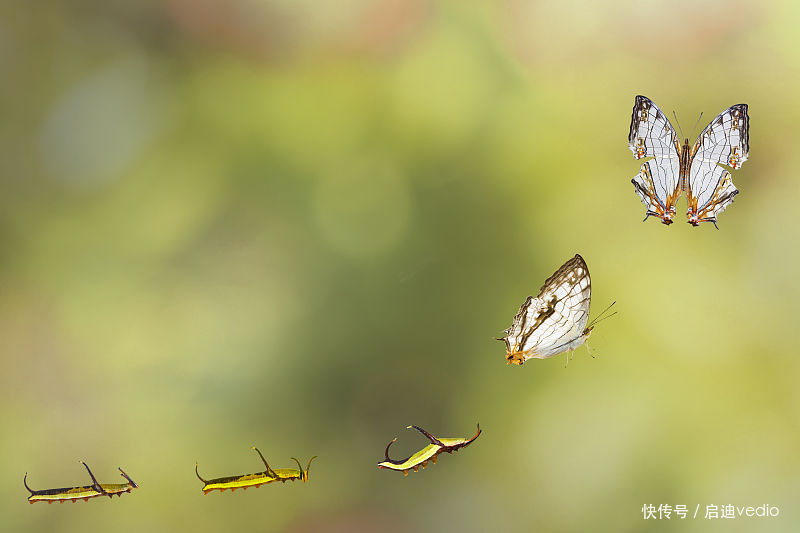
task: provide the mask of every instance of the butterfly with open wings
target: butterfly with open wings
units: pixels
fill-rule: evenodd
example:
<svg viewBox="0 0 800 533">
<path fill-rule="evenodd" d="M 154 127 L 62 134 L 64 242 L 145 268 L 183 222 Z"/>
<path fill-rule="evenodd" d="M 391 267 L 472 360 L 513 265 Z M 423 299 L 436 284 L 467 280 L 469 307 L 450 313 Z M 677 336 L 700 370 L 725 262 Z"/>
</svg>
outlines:
<svg viewBox="0 0 800 533">
<path fill-rule="evenodd" d="M 648 156 L 655 159 L 644 162 L 638 175 L 631 180 L 637 193 L 647 209 L 645 220 L 650 216 L 656 216 L 666 225 L 673 223 L 676 201 L 682 192 L 686 193 L 688 207 L 687 212 L 688 222 L 695 227 L 701 222 L 711 222 L 716 226 L 717 217 L 733 200 L 738 191 L 732 182 L 730 172 L 719 165 L 724 164 L 736 170 L 748 159 L 749 147 L 749 125 L 748 106 L 744 104 L 734 105 L 719 114 L 701 133 L 691 148 L 686 138 L 682 147 L 674 128 L 661 110 L 647 97 L 639 95 L 635 97 L 629 136 L 629 147 L 637 160 Z"/>
<path fill-rule="evenodd" d="M 529 296 L 514 317 L 512 326 L 505 331 L 505 336 L 498 339 L 506 342 L 508 364 L 520 365 L 532 358 L 545 359 L 566 351 L 571 352 L 584 343 L 603 312 L 588 326 L 591 291 L 591 281 L 587 265 L 581 256 L 576 254 L 544 282 L 536 298 Z"/>
</svg>

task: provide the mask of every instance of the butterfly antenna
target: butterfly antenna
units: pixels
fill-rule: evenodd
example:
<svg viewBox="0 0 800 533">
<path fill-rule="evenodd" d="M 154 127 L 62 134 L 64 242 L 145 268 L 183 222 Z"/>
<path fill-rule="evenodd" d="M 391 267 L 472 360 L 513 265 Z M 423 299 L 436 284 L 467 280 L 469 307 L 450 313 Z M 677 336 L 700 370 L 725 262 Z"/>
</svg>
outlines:
<svg viewBox="0 0 800 533">
<path fill-rule="evenodd" d="M 605 320 L 606 319 L 610 318 L 617 314 L 616 310 L 615 312 L 601 319 L 595 319 L 587 329 L 595 327 L 597 324 Z"/>
<path fill-rule="evenodd" d="M 616 311 L 608 316 L 603 317 L 603 315 L 613 307 L 616 303 L 616 300 L 606 308 L 596 317 L 591 322 L 587 327 L 587 329 L 592 327 L 603 320 L 604 320 L 618 313 Z"/>
<path fill-rule="evenodd" d="M 674 110 L 673 109 L 673 114 L 674 118 L 679 130 L 680 134 L 680 135 L 683 139 L 684 136 L 682 132 L 682 129 L 679 122 L 676 114 Z"/>
<path fill-rule="evenodd" d="M 701 120 L 703 115 L 703 112 L 701 112 L 692 130 L 692 135 L 693 137 L 693 132 L 696 131 L 697 127 Z"/>
</svg>

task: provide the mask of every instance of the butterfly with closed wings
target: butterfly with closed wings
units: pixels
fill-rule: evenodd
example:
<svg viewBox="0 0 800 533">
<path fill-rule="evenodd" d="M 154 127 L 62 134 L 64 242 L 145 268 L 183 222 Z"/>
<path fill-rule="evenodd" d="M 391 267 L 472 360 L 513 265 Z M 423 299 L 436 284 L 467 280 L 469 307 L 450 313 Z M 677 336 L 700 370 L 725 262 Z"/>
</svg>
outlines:
<svg viewBox="0 0 800 533">
<path fill-rule="evenodd" d="M 748 106 L 744 104 L 734 105 L 719 114 L 700 134 L 694 144 L 690 146 L 687 138 L 681 146 L 674 128 L 661 110 L 647 97 L 639 95 L 635 97 L 629 136 L 629 147 L 637 160 L 648 156 L 655 159 L 644 162 L 638 175 L 631 180 L 637 193 L 647 209 L 645 220 L 650 216 L 657 216 L 666 225 L 672 224 L 675 213 L 675 204 L 682 192 L 686 193 L 688 207 L 687 212 L 688 223 L 697 226 L 701 222 L 711 222 L 716 226 L 717 216 L 732 202 L 735 195 L 739 192 L 732 182 L 730 172 L 719 165 L 724 164 L 735 170 L 749 157 L 749 125 Z"/>
<path fill-rule="evenodd" d="M 514 317 L 512 326 L 505 331 L 505 336 L 498 339 L 506 342 L 508 364 L 522 365 L 526 360 L 534 358 L 541 359 L 548 358 L 566 351 L 572 352 L 586 341 L 594 326 L 605 311 L 587 326 L 591 294 L 591 281 L 587 265 L 581 256 L 576 254 L 544 282 L 536 298 L 529 296 Z"/>
</svg>

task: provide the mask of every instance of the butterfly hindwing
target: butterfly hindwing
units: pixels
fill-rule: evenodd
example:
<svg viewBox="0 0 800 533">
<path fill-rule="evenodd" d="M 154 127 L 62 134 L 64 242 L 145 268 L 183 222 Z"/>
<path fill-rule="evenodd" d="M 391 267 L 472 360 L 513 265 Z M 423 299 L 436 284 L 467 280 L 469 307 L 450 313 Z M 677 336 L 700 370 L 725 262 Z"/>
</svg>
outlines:
<svg viewBox="0 0 800 533">
<path fill-rule="evenodd" d="M 639 174 L 632 179 L 635 191 L 647 208 L 645 219 L 650 216 L 658 216 L 664 224 L 672 223 L 675 212 L 675 204 L 680 193 L 677 187 L 677 176 L 679 176 L 680 165 L 678 159 L 668 158 L 661 160 L 656 159 L 643 163 Z"/>
<path fill-rule="evenodd" d="M 507 358 L 511 363 L 520 364 L 531 358 L 546 358 L 574 348 L 585 342 L 591 294 L 591 282 L 587 266 L 580 255 L 576 255 L 562 266 L 544 282 L 536 299 L 529 296 L 515 316 L 511 327 L 506 330 L 504 340 L 507 347 Z"/>
</svg>

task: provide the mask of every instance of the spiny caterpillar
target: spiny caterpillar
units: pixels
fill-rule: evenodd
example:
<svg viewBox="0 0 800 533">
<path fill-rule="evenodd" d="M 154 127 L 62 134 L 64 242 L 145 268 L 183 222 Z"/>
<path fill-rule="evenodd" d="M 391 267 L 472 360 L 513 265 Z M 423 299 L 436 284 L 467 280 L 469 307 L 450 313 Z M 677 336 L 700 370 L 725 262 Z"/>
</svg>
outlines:
<svg viewBox="0 0 800 533">
<path fill-rule="evenodd" d="M 84 466 L 88 472 L 93 482 L 93 485 L 73 487 L 39 490 L 32 490 L 27 484 L 27 471 L 24 477 L 23 482 L 25 487 L 31 494 L 27 500 L 32 504 L 39 501 L 45 501 L 49 503 L 71 501 L 74 503 L 78 500 L 82 499 L 87 502 L 90 498 L 106 495 L 111 499 L 115 494 L 120 496 L 124 493 L 128 493 L 139 486 L 120 468 L 118 468 L 122 476 L 129 482 L 122 484 L 102 484 L 98 483 L 95 477 L 85 462 L 80 461 Z"/>
<path fill-rule="evenodd" d="M 377 464 L 379 469 L 388 469 L 402 471 L 407 477 L 409 470 L 413 469 L 416 473 L 420 465 L 425 469 L 429 460 L 436 464 L 438 455 L 443 452 L 451 453 L 470 444 L 482 433 L 478 423 L 478 429 L 476 434 L 472 438 L 468 440 L 464 438 L 437 438 L 432 435 L 423 429 L 415 425 L 408 426 L 407 429 L 416 429 L 428 438 L 431 443 L 421 450 L 404 460 L 393 460 L 389 458 L 388 452 L 390 447 L 397 439 L 396 436 L 387 446 L 385 452 L 385 460 Z"/>
<path fill-rule="evenodd" d="M 285 482 L 289 480 L 293 481 L 299 479 L 304 482 L 308 482 L 308 473 L 311 462 L 318 456 L 313 456 L 308 462 L 306 469 L 303 470 L 299 460 L 293 457 L 291 458 L 298 464 L 298 469 L 289 468 L 273 469 L 269 466 L 263 455 L 258 448 L 254 446 L 251 448 L 258 453 L 266 468 L 264 472 L 234 476 L 230 476 L 206 480 L 199 475 L 198 466 L 196 463 L 196 475 L 204 484 L 202 491 L 206 494 L 211 491 L 218 490 L 222 492 L 227 489 L 235 490 L 239 488 L 245 489 L 249 487 L 258 487 L 262 485 L 278 481 Z"/>
</svg>

